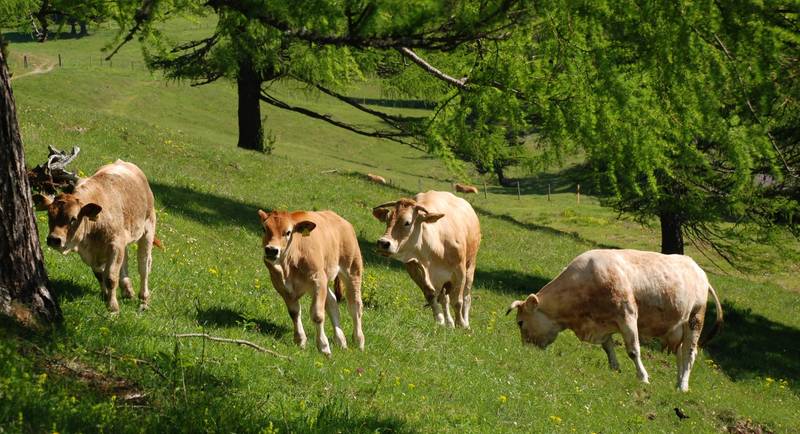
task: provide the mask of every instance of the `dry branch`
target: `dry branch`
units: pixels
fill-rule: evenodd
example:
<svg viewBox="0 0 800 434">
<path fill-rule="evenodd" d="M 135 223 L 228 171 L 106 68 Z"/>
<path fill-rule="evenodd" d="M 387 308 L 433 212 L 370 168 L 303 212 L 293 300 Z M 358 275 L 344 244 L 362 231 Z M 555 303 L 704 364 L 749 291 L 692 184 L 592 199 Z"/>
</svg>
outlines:
<svg viewBox="0 0 800 434">
<path fill-rule="evenodd" d="M 60 189 L 64 189 L 68 187 L 74 187 L 80 177 L 75 174 L 66 170 L 66 166 L 72 162 L 77 156 L 80 151 L 80 147 L 74 146 L 71 152 L 61 151 L 51 146 L 48 146 L 49 154 L 47 161 L 30 170 L 27 175 L 32 189 L 49 194 L 54 194 Z"/>
<path fill-rule="evenodd" d="M 260 346 L 249 341 L 238 339 L 232 339 L 212 336 L 205 333 L 186 333 L 184 334 L 175 334 L 175 338 L 197 337 L 206 339 L 212 341 L 231 343 L 250 347 L 260 352 L 263 352 L 279 358 L 288 360 L 291 358 L 269 349 Z"/>
</svg>

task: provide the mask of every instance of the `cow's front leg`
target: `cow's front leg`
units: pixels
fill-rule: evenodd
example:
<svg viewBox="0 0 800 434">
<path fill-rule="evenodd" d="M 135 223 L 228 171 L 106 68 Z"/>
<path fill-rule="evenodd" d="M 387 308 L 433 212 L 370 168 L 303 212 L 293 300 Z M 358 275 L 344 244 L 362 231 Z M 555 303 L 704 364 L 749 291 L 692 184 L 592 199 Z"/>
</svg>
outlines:
<svg viewBox="0 0 800 434">
<path fill-rule="evenodd" d="M 467 278 L 466 266 L 462 264 L 462 266 L 454 274 L 449 293 L 449 301 L 452 302 L 455 315 L 455 325 L 464 328 L 469 328 L 468 322 L 465 318 L 463 309 L 464 303 L 464 290 Z"/>
<path fill-rule="evenodd" d="M 325 309 L 328 291 L 327 280 L 324 276 L 320 276 L 315 282 L 315 289 L 311 306 L 311 316 L 316 328 L 316 342 L 318 350 L 328 357 L 332 354 L 327 337 L 324 330 Z"/>
<path fill-rule="evenodd" d="M 444 323 L 450 328 L 455 328 L 455 323 L 451 314 L 450 307 L 450 298 L 445 287 L 439 292 L 438 299 L 439 303 L 442 307 L 444 315 Z"/>
<path fill-rule="evenodd" d="M 289 294 L 285 294 L 281 293 L 287 307 L 288 312 L 293 324 L 294 334 L 293 338 L 295 343 L 302 348 L 305 348 L 307 340 L 301 319 L 301 312 L 299 299 Z"/>
<path fill-rule="evenodd" d="M 123 251 L 123 260 L 120 271 L 119 281 L 123 291 L 123 298 L 134 298 L 134 293 L 131 280 L 128 274 L 128 252 L 126 246 Z"/>
<path fill-rule="evenodd" d="M 602 347 L 605 352 L 606 353 L 610 369 L 616 371 L 620 370 L 619 364 L 615 353 L 613 337 L 610 335 L 604 339 L 602 343 Z"/>
<path fill-rule="evenodd" d="M 340 320 L 339 309 L 336 297 L 332 290 L 328 288 L 328 292 L 325 306 L 332 323 L 334 331 L 334 341 L 342 348 L 347 348 L 346 338 L 340 324 Z"/>
<path fill-rule="evenodd" d="M 440 305 L 437 300 L 436 296 L 436 292 L 427 278 L 424 268 L 417 260 L 413 259 L 405 263 L 406 270 L 412 279 L 422 291 L 427 303 L 432 309 L 434 318 L 437 324 L 441 325 L 445 325 L 445 318 Z"/>
<path fill-rule="evenodd" d="M 626 349 L 628 355 L 634 363 L 637 370 L 637 376 L 643 383 L 649 383 L 649 377 L 647 372 L 645 369 L 641 360 L 640 345 L 638 334 L 637 318 L 636 315 L 626 314 L 626 315 L 623 321 L 620 325 L 620 330 L 623 336 Z"/>
<path fill-rule="evenodd" d="M 124 259 L 124 248 L 114 245 L 110 246 L 110 250 L 105 269 L 104 277 L 106 301 L 107 307 L 110 312 L 115 313 L 119 313 L 119 307 L 116 295 L 116 292 L 119 281 L 120 272 Z"/>
</svg>

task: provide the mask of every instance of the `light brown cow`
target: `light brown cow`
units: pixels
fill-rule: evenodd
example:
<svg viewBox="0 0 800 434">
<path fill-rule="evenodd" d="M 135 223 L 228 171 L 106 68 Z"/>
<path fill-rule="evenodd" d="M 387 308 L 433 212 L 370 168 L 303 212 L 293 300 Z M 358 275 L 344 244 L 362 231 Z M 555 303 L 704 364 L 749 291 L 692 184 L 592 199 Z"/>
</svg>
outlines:
<svg viewBox="0 0 800 434">
<path fill-rule="evenodd" d="M 39 194 L 33 196 L 37 210 L 48 210 L 49 234 L 46 241 L 49 246 L 65 254 L 76 250 L 85 263 L 91 267 L 105 297 L 108 309 L 116 314 L 119 310 L 116 294 L 117 286 L 121 284 L 124 297 L 133 297 L 133 291 L 127 268 L 128 258 L 127 245 L 134 242 L 138 243 L 137 258 L 141 289 L 139 295 L 142 309 L 146 308 L 150 297 L 148 278 L 151 268 L 152 245 L 159 242 L 155 239 L 156 214 L 154 208 L 154 198 L 146 177 L 136 165 L 120 160 L 100 168 L 93 176 L 79 180 L 72 193 L 62 193 L 53 198 Z"/>
<path fill-rule="evenodd" d="M 386 185 L 387 184 L 388 184 L 387 180 L 383 177 L 379 175 L 369 173 L 366 175 L 369 180 L 373 182 Z"/>
<path fill-rule="evenodd" d="M 477 194 L 479 191 L 477 187 L 458 183 L 454 184 L 456 192 Z"/>
<path fill-rule="evenodd" d="M 468 202 L 448 192 L 430 191 L 418 194 L 412 199 L 405 198 L 376 206 L 372 214 L 379 220 L 387 224 L 386 232 L 377 242 L 378 253 L 398 260 L 404 263 L 410 276 L 421 289 L 432 309 L 436 322 L 453 327 L 456 324 L 465 328 L 469 328 L 469 313 L 472 299 L 471 292 L 481 235 L 478 217 Z M 455 323 L 448 308 L 452 301 L 455 312 Z"/>
<path fill-rule="evenodd" d="M 553 342 L 560 331 L 570 329 L 583 341 L 601 344 L 607 355 L 610 368 L 618 371 L 619 367 L 613 348 L 612 333 L 622 333 L 627 353 L 635 364 L 639 379 L 648 384 L 648 375 L 640 358 L 640 338 L 659 338 L 667 349 L 676 353 L 678 370 L 677 387 L 683 391 L 688 390 L 690 372 L 694 362 L 705 315 L 708 293 L 712 294 L 716 305 L 717 319 L 713 329 L 705 339 L 710 339 L 718 330 L 722 322 L 722 309 L 716 293 L 709 283 L 703 270 L 689 256 L 664 254 L 632 250 L 591 250 L 576 257 L 561 274 L 535 294 L 529 295 L 525 301 L 513 301 L 508 311 L 517 308 L 517 319 L 523 343 L 544 348 Z"/>
<path fill-rule="evenodd" d="M 285 302 L 294 327 L 294 341 L 305 348 L 306 337 L 301 320 L 299 299 L 306 293 L 312 293 L 311 316 L 316 328 L 316 346 L 325 356 L 330 356 L 331 350 L 324 330 L 325 310 L 329 314 L 334 327 L 335 340 L 343 349 L 348 346 L 339 322 L 339 311 L 336 294 L 328 288 L 329 282 L 335 279 L 337 291 L 342 281 L 346 284 L 348 309 L 353 319 L 353 340 L 360 350 L 364 350 L 364 337 L 361 324 L 363 308 L 361 297 L 361 283 L 363 271 L 363 261 L 354 229 L 346 220 L 331 211 L 311 212 L 301 211 L 291 212 L 265 212 L 259 209 L 258 214 L 264 231 L 263 240 L 263 258 L 274 286 Z"/>
</svg>

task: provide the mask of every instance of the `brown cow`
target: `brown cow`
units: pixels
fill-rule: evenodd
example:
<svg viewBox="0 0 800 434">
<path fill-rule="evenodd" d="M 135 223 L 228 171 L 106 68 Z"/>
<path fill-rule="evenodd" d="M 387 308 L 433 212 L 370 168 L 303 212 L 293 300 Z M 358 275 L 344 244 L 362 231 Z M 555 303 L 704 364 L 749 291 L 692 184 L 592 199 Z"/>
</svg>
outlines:
<svg viewBox="0 0 800 434">
<path fill-rule="evenodd" d="M 38 194 L 33 197 L 37 210 L 47 210 L 49 230 L 47 245 L 65 254 L 76 250 L 84 262 L 91 267 L 105 297 L 108 309 L 116 314 L 119 310 L 116 294 L 117 285 L 121 284 L 125 298 L 134 296 L 127 268 L 128 258 L 127 245 L 136 241 L 138 245 L 137 258 L 141 289 L 139 295 L 142 309 L 146 308 L 149 300 L 148 276 L 151 268 L 151 255 L 155 237 L 156 214 L 154 208 L 154 199 L 146 177 L 136 165 L 120 160 L 100 168 L 93 176 L 79 180 L 72 193 L 62 193 L 54 198 Z"/>
<path fill-rule="evenodd" d="M 474 186 L 457 183 L 454 184 L 456 192 L 467 193 L 477 194 L 479 192 L 478 188 Z"/>
<path fill-rule="evenodd" d="M 386 185 L 387 184 L 388 184 L 387 180 L 383 177 L 379 175 L 369 173 L 366 175 L 369 180 L 373 182 Z"/>
<path fill-rule="evenodd" d="M 420 287 L 432 309 L 436 322 L 453 327 L 454 322 L 448 305 L 453 302 L 455 313 L 455 323 L 465 328 L 469 328 L 469 313 L 471 305 L 471 291 L 476 263 L 476 258 L 481 239 L 480 225 L 476 214 L 468 202 L 448 192 L 429 191 L 417 194 L 413 199 L 406 198 L 376 206 L 372 214 L 379 220 L 387 224 L 386 233 L 377 241 L 378 253 L 402 261 L 413 281 Z M 440 305 L 444 305 L 444 314 Z"/>
<path fill-rule="evenodd" d="M 361 282 L 363 271 L 363 261 L 354 229 L 347 221 L 332 211 L 310 212 L 305 211 L 287 212 L 265 212 L 259 209 L 258 214 L 264 231 L 263 240 L 263 257 L 274 287 L 283 298 L 294 326 L 294 341 L 305 348 L 306 337 L 301 320 L 299 299 L 306 293 L 312 293 L 311 316 L 317 330 L 316 343 L 319 350 L 328 357 L 332 353 L 324 330 L 325 310 L 329 314 L 334 327 L 336 342 L 343 348 L 347 347 L 346 340 L 340 325 L 337 297 L 328 287 L 330 281 L 336 279 L 336 289 L 340 287 L 342 280 L 346 284 L 348 308 L 354 322 L 353 339 L 360 349 L 364 350 L 364 337 L 361 323 L 363 307 L 361 296 Z"/>
<path fill-rule="evenodd" d="M 640 337 L 659 338 L 667 349 L 676 353 L 678 369 L 677 386 L 682 391 L 688 390 L 690 372 L 694 362 L 705 315 L 708 292 L 712 293 L 716 306 L 717 316 L 715 326 L 706 338 L 710 339 L 718 330 L 722 322 L 722 310 L 716 293 L 709 283 L 703 270 L 689 256 L 664 254 L 632 250 L 591 250 L 576 257 L 561 274 L 535 294 L 529 295 L 525 301 L 513 301 L 508 311 L 517 308 L 517 319 L 523 343 L 536 345 L 543 349 L 554 341 L 559 332 L 566 328 L 571 329 L 580 340 L 601 344 L 607 355 L 610 369 L 619 369 L 613 346 L 612 334 L 621 332 L 629 357 L 633 360 L 640 380 L 648 384 L 648 375 L 640 359 Z"/>
</svg>

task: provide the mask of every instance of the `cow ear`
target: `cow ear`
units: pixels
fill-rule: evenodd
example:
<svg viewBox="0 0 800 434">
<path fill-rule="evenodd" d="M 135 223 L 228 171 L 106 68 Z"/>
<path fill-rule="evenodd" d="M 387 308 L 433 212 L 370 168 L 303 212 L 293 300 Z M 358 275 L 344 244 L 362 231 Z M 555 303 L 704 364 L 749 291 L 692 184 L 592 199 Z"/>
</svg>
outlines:
<svg viewBox="0 0 800 434">
<path fill-rule="evenodd" d="M 268 218 L 268 214 L 262 210 L 260 208 L 258 211 L 259 219 L 263 222 Z"/>
<path fill-rule="evenodd" d="M 32 199 L 36 210 L 39 211 L 47 210 L 49 206 L 53 203 L 53 198 L 50 196 L 46 196 L 38 193 L 33 195 Z"/>
<path fill-rule="evenodd" d="M 530 294 L 526 299 L 524 303 L 527 309 L 535 309 L 539 304 L 539 300 L 536 294 Z"/>
<path fill-rule="evenodd" d="M 510 307 L 507 309 L 506 314 L 507 315 L 513 310 L 518 308 L 524 304 L 524 301 L 516 300 L 515 301 L 511 303 Z"/>
<path fill-rule="evenodd" d="M 92 221 L 96 221 L 100 212 L 102 211 L 102 207 L 94 203 L 90 203 L 83 206 L 79 214 L 79 218 L 85 217 Z"/>
<path fill-rule="evenodd" d="M 387 222 L 390 211 L 388 208 L 375 208 L 372 212 L 373 216 L 377 219 L 382 222 Z"/>
<path fill-rule="evenodd" d="M 306 220 L 298 223 L 293 227 L 293 232 L 297 233 L 301 233 L 303 237 L 309 236 L 311 231 L 315 229 L 316 224 L 310 221 Z"/>
<path fill-rule="evenodd" d="M 420 216 L 423 220 L 423 222 L 428 223 L 434 223 L 446 215 L 442 213 L 425 213 Z"/>
</svg>

